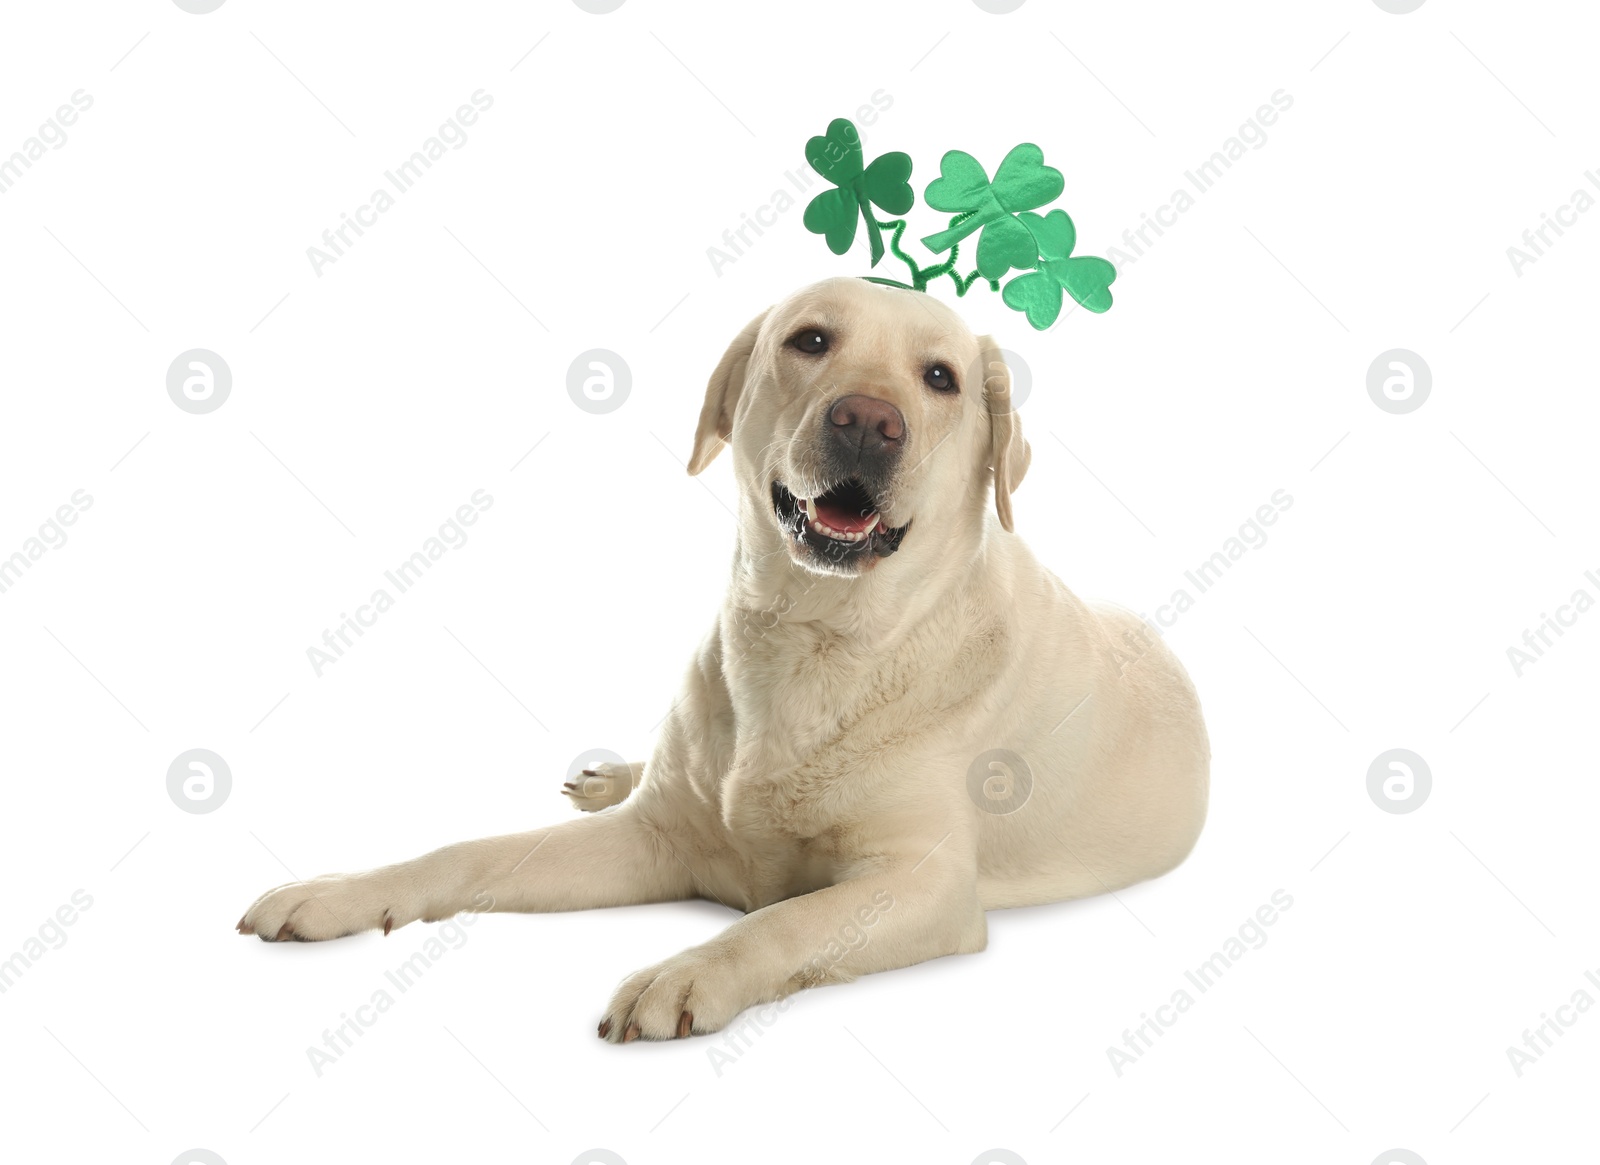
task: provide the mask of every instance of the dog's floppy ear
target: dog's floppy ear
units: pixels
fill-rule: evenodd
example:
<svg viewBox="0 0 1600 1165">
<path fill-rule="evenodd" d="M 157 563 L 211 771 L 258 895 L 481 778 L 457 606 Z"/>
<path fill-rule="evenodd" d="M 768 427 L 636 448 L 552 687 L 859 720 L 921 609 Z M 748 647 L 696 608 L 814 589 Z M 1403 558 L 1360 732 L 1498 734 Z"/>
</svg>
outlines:
<svg viewBox="0 0 1600 1165">
<path fill-rule="evenodd" d="M 990 426 L 989 467 L 993 470 L 995 506 L 1002 526 L 1008 531 L 1013 531 L 1011 494 L 1021 484 L 1031 459 L 1031 449 L 1021 432 L 1021 424 L 1012 400 L 1010 372 L 999 347 L 989 335 L 979 338 L 983 399 Z"/>
<path fill-rule="evenodd" d="M 747 368 L 762 324 L 768 312 L 764 311 L 747 324 L 726 350 L 709 379 L 687 469 L 690 475 L 697 475 L 713 461 L 732 434 L 732 422 L 744 384 Z"/>
</svg>

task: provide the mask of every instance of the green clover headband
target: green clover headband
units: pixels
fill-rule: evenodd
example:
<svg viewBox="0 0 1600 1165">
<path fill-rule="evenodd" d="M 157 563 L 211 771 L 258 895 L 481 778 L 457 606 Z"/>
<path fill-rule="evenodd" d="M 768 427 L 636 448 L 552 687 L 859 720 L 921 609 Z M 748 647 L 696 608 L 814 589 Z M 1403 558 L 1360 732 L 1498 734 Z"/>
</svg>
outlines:
<svg viewBox="0 0 1600 1165">
<path fill-rule="evenodd" d="M 1064 291 L 1083 307 L 1098 314 L 1112 306 L 1110 286 L 1117 274 L 1113 264 L 1099 257 L 1070 255 L 1077 239 L 1074 225 L 1065 211 L 1056 208 L 1043 215 L 1032 212 L 1059 196 L 1065 186 L 1061 172 L 1044 164 L 1041 148 L 1028 142 L 1016 146 L 1003 159 L 992 183 L 979 161 L 963 151 L 951 150 L 942 157 L 939 176 L 923 193 L 929 208 L 954 215 L 948 228 L 920 240 L 931 252 L 950 252 L 942 262 L 922 268 L 900 248 L 907 223 L 902 218 L 878 221 L 873 206 L 893 215 L 906 215 L 916 203 L 909 181 L 913 162 L 904 152 L 887 153 L 865 165 L 859 132 L 852 122 L 842 117 L 831 122 L 825 135 L 810 138 L 804 151 L 811 166 L 835 187 L 818 194 L 806 207 L 802 221 L 810 232 L 823 235 L 832 253 L 843 255 L 853 246 L 859 220 L 864 221 L 874 268 L 885 254 L 884 230 L 892 231 L 887 249 L 908 266 L 910 284 L 870 275 L 862 278 L 881 284 L 922 291 L 937 277 L 949 275 L 960 297 L 981 276 L 1010 308 L 1023 312 L 1034 329 L 1047 330 L 1060 315 Z M 977 232 L 976 269 L 963 277 L 956 272 L 959 241 Z M 1001 287 L 1000 281 L 1012 268 L 1024 272 Z"/>
</svg>

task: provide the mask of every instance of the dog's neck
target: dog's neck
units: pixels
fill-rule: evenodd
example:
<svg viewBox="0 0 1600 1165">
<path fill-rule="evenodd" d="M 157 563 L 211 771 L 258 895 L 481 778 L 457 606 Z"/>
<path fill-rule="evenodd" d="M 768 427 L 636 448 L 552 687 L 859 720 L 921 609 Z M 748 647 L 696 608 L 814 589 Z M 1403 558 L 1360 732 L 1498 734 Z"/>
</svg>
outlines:
<svg viewBox="0 0 1600 1165">
<path fill-rule="evenodd" d="M 854 731 L 879 742 L 908 729 L 908 709 L 921 716 L 916 732 L 936 732 L 941 704 L 980 682 L 999 656 L 998 612 L 976 610 L 984 600 L 973 591 L 974 579 L 993 578 L 981 560 L 994 551 L 980 513 L 971 522 L 927 524 L 922 546 L 905 548 L 852 578 L 817 574 L 796 563 L 778 535 L 747 524 L 736 548 L 733 577 L 721 614 L 719 663 L 736 727 L 736 752 L 722 789 L 724 822 L 739 836 L 759 837 L 778 829 L 808 836 L 825 828 L 841 802 L 831 794 L 775 811 L 789 774 Z"/>
<path fill-rule="evenodd" d="M 981 512 L 945 524 L 937 531 L 942 541 L 935 547 L 930 541 L 879 560 L 858 574 L 847 576 L 818 573 L 795 562 L 778 531 L 761 531 L 753 537 L 741 535 L 735 546 L 734 568 L 723 610 L 736 631 L 761 637 L 779 624 L 812 623 L 869 648 L 881 648 L 906 636 L 935 610 L 950 603 L 974 560 L 983 553 L 985 531 Z M 910 533 L 930 538 L 937 532 L 931 528 Z"/>
</svg>

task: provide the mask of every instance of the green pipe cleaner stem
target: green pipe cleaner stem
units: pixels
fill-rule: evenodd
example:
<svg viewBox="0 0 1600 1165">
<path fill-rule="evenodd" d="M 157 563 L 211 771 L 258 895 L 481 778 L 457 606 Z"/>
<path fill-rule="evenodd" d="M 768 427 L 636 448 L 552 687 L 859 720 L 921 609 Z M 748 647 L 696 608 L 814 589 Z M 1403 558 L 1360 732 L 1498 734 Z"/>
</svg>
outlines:
<svg viewBox="0 0 1600 1165">
<path fill-rule="evenodd" d="M 956 286 L 958 296 L 964 296 L 966 292 L 979 277 L 979 272 L 975 270 L 964 277 L 956 273 L 955 268 L 958 260 L 959 244 L 952 246 L 946 259 L 942 262 L 925 268 L 920 266 L 900 246 L 907 224 L 903 218 L 879 222 L 874 216 L 869 216 L 870 220 L 881 229 L 892 231 L 888 250 L 907 265 L 912 283 L 906 284 L 885 278 L 868 276 L 869 281 L 923 292 L 932 280 L 947 274 Z M 950 226 L 955 227 L 977 212 L 967 212 L 953 217 Z M 999 280 L 987 280 L 991 290 L 999 291 Z"/>
</svg>

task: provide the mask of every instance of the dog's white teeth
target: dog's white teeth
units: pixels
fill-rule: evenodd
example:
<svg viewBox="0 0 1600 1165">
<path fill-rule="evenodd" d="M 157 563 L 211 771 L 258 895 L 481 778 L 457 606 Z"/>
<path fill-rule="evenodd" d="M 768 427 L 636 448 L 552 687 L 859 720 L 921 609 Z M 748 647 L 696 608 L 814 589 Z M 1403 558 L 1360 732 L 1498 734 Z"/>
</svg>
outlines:
<svg viewBox="0 0 1600 1165">
<path fill-rule="evenodd" d="M 808 518 L 814 522 L 816 519 L 816 514 L 815 499 L 808 498 L 804 500 L 804 508 Z"/>
<path fill-rule="evenodd" d="M 872 532 L 872 524 L 865 530 L 858 532 L 840 531 L 813 517 L 809 521 L 809 527 L 815 532 L 832 540 L 850 543 L 864 541 Z"/>
<path fill-rule="evenodd" d="M 877 526 L 881 524 L 881 517 L 877 514 L 873 514 L 869 521 L 867 526 L 862 533 L 863 537 L 872 533 Z"/>
</svg>

